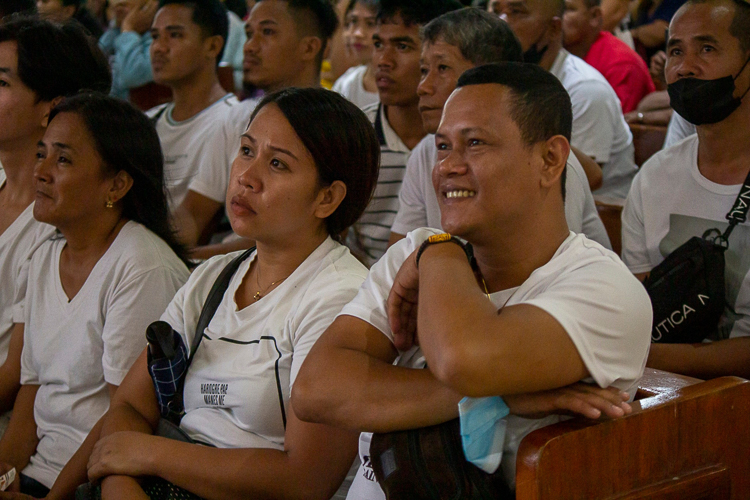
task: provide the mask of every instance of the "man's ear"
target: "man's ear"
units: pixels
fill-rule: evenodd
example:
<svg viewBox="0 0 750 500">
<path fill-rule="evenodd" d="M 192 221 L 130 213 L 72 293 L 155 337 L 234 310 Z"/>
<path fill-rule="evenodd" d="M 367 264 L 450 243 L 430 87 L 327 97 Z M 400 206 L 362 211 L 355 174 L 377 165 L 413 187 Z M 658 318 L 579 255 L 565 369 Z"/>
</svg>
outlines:
<svg viewBox="0 0 750 500">
<path fill-rule="evenodd" d="M 593 6 L 589 11 L 591 18 L 589 22 L 592 29 L 600 31 L 603 25 L 603 14 L 602 10 L 600 6 Z"/>
<path fill-rule="evenodd" d="M 549 39 L 551 42 L 560 39 L 561 41 L 562 33 L 562 18 L 559 16 L 554 16 L 550 23 L 549 32 Z"/>
<path fill-rule="evenodd" d="M 64 96 L 59 96 L 54 98 L 50 101 L 41 101 L 40 103 L 43 107 L 42 111 L 43 113 L 42 117 L 41 126 L 45 128 L 49 125 L 49 117 L 52 109 L 56 106 L 63 100 Z"/>
<path fill-rule="evenodd" d="M 123 199 L 132 187 L 134 182 L 131 175 L 123 170 L 120 170 L 112 179 L 110 188 L 108 194 L 108 201 L 110 201 L 114 204 Z"/>
<path fill-rule="evenodd" d="M 225 43 L 225 41 L 223 37 L 219 35 L 215 35 L 206 38 L 205 42 L 207 49 L 207 55 L 212 58 L 218 62 L 218 55 Z"/>
<path fill-rule="evenodd" d="M 570 152 L 570 145 L 567 139 L 560 135 L 556 135 L 546 141 L 544 151 L 544 158 L 545 164 L 541 174 L 541 183 L 543 187 L 549 188 L 555 184 L 560 178 L 565 168 Z"/>
<path fill-rule="evenodd" d="M 315 216 L 323 220 L 333 214 L 340 205 L 346 196 L 347 190 L 345 183 L 339 180 L 332 182 L 332 184 L 321 189 L 318 195 L 317 201 L 317 205 L 315 209 Z"/>
<path fill-rule="evenodd" d="M 301 39 L 299 43 L 301 58 L 306 61 L 312 61 L 316 60 L 322 48 L 323 43 L 319 37 L 313 36 L 306 36 Z"/>
</svg>

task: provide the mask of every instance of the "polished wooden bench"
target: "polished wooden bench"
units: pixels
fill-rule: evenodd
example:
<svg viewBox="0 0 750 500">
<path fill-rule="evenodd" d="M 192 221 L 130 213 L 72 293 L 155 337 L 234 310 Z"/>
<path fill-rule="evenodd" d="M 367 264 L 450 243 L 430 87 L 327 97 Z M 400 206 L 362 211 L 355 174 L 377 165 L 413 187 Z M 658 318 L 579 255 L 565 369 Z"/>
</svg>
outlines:
<svg viewBox="0 0 750 500">
<path fill-rule="evenodd" d="M 622 243 L 621 226 L 621 215 L 626 199 L 609 197 L 598 195 L 594 196 L 596 209 L 599 216 L 603 223 L 613 249 L 618 255 L 621 255 Z"/>
<path fill-rule="evenodd" d="M 658 499 L 692 500 L 701 499 L 750 499 L 750 382 L 736 377 L 725 377 L 704 381 L 648 369 L 638 389 L 633 414 L 616 420 L 598 421 L 574 419 L 537 430 L 525 437 L 518 451 L 516 500 L 575 499 L 609 499 L 613 500 Z"/>
</svg>

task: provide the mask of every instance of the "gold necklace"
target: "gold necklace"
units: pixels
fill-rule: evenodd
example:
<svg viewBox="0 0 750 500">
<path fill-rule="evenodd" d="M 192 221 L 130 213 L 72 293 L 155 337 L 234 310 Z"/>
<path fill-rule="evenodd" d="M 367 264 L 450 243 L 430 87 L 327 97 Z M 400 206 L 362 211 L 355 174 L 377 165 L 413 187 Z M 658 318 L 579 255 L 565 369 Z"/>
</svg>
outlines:
<svg viewBox="0 0 750 500">
<path fill-rule="evenodd" d="M 256 301 L 260 300 L 271 288 L 287 279 L 289 275 L 288 275 L 281 279 L 273 282 L 264 290 L 261 290 L 261 286 L 259 281 L 260 273 L 260 266 L 258 262 L 256 277 L 256 282 L 258 289 L 254 295 L 253 294 L 253 299 Z"/>
</svg>

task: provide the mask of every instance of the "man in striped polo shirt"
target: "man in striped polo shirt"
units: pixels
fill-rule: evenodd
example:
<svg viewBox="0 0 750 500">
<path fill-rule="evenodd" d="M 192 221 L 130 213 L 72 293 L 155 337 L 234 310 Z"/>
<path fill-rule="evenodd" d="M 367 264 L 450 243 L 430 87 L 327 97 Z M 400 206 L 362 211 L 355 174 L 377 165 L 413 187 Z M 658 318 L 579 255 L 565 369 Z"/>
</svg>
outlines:
<svg viewBox="0 0 750 500">
<path fill-rule="evenodd" d="M 455 0 L 382 0 L 377 17 L 377 28 L 373 38 L 374 52 L 373 61 L 380 102 L 364 109 L 375 127 L 381 146 L 381 162 L 378 183 L 372 200 L 360 219 L 350 230 L 347 236 L 347 244 L 366 265 L 370 266 L 383 255 L 388 246 L 391 226 L 399 208 L 399 194 L 407 161 L 412 150 L 425 135 L 418 107 L 419 99 L 416 92 L 420 79 L 421 27 L 433 19 L 447 12 L 460 8 L 461 4 Z"/>
</svg>

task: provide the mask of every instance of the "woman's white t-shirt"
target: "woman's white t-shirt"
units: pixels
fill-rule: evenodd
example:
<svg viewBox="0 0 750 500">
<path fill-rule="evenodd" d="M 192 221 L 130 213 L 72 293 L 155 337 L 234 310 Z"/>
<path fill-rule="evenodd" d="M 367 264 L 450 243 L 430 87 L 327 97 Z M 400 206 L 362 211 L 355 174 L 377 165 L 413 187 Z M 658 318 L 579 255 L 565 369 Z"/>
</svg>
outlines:
<svg viewBox="0 0 750 500">
<path fill-rule="evenodd" d="M 333 85 L 333 90 L 337 92 L 361 109 L 379 102 L 379 94 L 376 92 L 369 92 L 364 87 L 363 79 L 368 67 L 367 65 L 360 65 L 348 69 Z"/>
<path fill-rule="evenodd" d="M 60 471 L 76 451 L 98 420 L 108 410 L 110 399 L 107 384 L 120 385 L 130 367 L 145 347 L 145 332 L 148 325 L 159 318 L 176 292 L 188 278 L 188 269 L 163 240 L 140 224 L 131 221 L 125 224 L 108 249 L 95 265 L 79 292 L 70 301 L 61 285 L 59 263 L 66 242 L 62 237 L 45 242 L 31 258 L 24 312 L 25 318 L 24 346 L 22 356 L 21 384 L 40 385 L 35 401 L 34 413 L 39 441 L 36 451 L 23 473 L 50 488 Z"/>
<path fill-rule="evenodd" d="M 33 204 L 32 202 L 0 236 L 0 364 L 4 363 L 7 356 L 11 333 L 14 323 L 23 323 L 22 312 L 22 303 L 25 296 L 29 260 L 35 249 L 54 234 L 55 227 L 38 222 L 33 217 Z M 4 170 L 0 166 L 0 189 L 4 186 L 6 179 Z"/>
<path fill-rule="evenodd" d="M 184 389 L 185 414 L 180 427 L 195 440 L 224 448 L 263 448 L 284 449 L 285 421 L 288 417 L 291 389 L 299 369 L 313 345 L 342 309 L 356 294 L 367 275 L 367 269 L 352 256 L 347 248 L 328 238 L 284 281 L 260 300 L 238 311 L 234 298 L 237 290 L 255 258 L 255 253 L 246 259 L 232 278 L 222 301 L 207 328 L 189 370 Z M 181 334 L 187 346 L 191 345 L 202 307 L 214 282 L 220 273 L 239 252 L 210 259 L 193 272 L 188 282 L 177 294 L 162 318 Z"/>
</svg>

